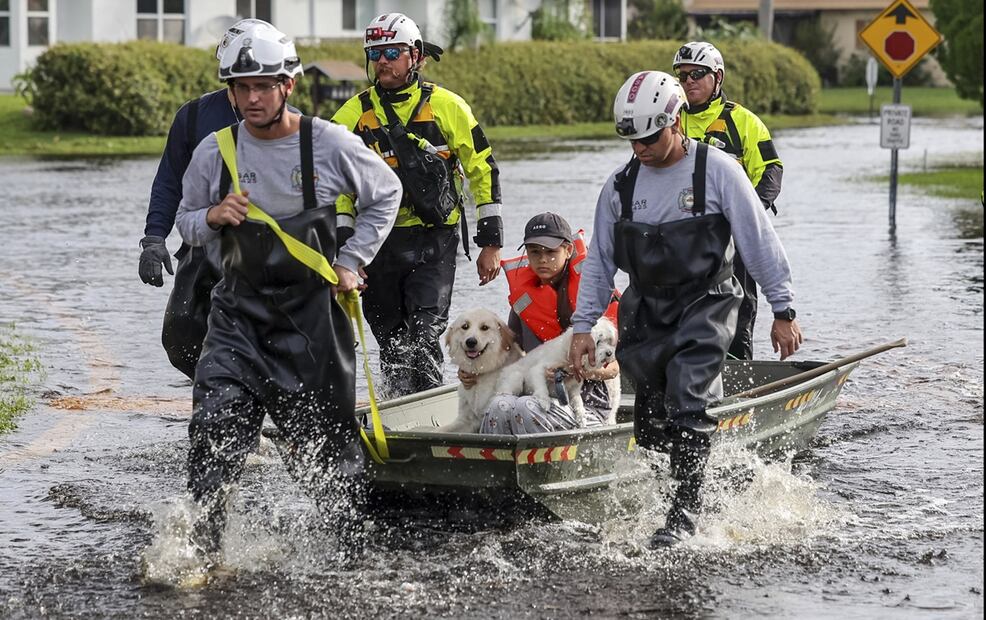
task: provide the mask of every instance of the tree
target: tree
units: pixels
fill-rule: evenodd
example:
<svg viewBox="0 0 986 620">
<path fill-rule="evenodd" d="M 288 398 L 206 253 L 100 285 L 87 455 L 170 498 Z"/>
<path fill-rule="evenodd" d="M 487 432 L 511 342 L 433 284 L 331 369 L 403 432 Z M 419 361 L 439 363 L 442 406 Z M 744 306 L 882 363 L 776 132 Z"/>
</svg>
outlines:
<svg viewBox="0 0 986 620">
<path fill-rule="evenodd" d="M 840 51 L 835 42 L 835 26 L 828 30 L 822 25 L 820 20 L 817 16 L 813 18 L 801 19 L 796 23 L 792 37 L 791 46 L 801 52 L 816 70 L 823 81 L 823 86 L 834 86 L 838 81 L 839 76 L 838 69 Z"/>
<path fill-rule="evenodd" d="M 532 28 L 531 38 L 535 40 L 576 40 L 588 38 L 588 29 L 585 22 L 589 13 L 584 0 L 542 0 L 538 8 L 531 12 Z"/>
<path fill-rule="evenodd" d="M 950 79 L 955 85 L 959 96 L 966 99 L 979 100 L 982 107 L 984 100 L 983 25 L 983 0 L 931 0 L 930 6 L 935 15 L 937 28 L 944 36 L 944 42 L 937 52 L 938 59 Z"/>
<path fill-rule="evenodd" d="M 761 39 L 762 35 L 756 23 L 744 20 L 736 21 L 728 21 L 718 16 L 713 16 L 706 27 L 697 26 L 694 39 L 704 41 L 739 40 L 747 41 Z"/>
<path fill-rule="evenodd" d="M 627 35 L 629 39 L 668 40 L 683 40 L 688 34 L 688 26 L 685 12 L 681 0 L 628 0 L 628 4 L 632 11 L 633 17 L 627 21 Z"/>
<path fill-rule="evenodd" d="M 455 49 L 462 46 L 478 47 L 482 39 L 489 34 L 487 25 L 482 22 L 476 0 L 449 0 L 446 4 L 446 14 L 448 45 L 448 49 Z"/>
</svg>

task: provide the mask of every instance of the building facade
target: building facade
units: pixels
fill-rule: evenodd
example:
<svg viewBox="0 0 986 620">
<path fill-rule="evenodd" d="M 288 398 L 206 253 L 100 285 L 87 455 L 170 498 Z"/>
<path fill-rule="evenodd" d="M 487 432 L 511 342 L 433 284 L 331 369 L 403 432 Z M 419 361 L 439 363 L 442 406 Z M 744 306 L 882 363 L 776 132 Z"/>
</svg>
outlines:
<svg viewBox="0 0 986 620">
<path fill-rule="evenodd" d="M 416 20 L 426 39 L 442 44 L 446 38 L 446 0 L 0 0 L 0 90 L 11 91 L 14 76 L 29 67 L 47 47 L 59 42 L 119 42 L 136 39 L 153 39 L 207 48 L 213 46 L 227 27 L 241 17 L 255 17 L 268 21 L 298 40 L 361 38 L 364 25 L 377 14 L 388 12 L 404 12 Z M 505 41 L 531 39 L 531 14 L 549 0 L 475 0 L 481 17 L 496 40 Z M 626 30 L 626 0 L 590 0 L 586 6 L 590 12 L 592 32 L 601 39 L 624 39 Z"/>
</svg>

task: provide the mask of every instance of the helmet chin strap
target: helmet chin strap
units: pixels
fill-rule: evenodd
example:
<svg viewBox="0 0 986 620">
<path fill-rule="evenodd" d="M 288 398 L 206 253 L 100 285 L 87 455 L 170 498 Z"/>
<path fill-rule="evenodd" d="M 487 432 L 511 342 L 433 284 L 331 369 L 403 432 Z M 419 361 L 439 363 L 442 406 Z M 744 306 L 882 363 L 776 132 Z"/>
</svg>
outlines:
<svg viewBox="0 0 986 620">
<path fill-rule="evenodd" d="M 244 117 L 235 103 L 230 102 L 231 109 L 233 110 L 235 118 L 238 122 L 242 121 Z"/>
<path fill-rule="evenodd" d="M 424 59 L 423 46 L 419 47 L 416 42 L 411 48 L 413 50 L 418 52 L 419 59 L 410 65 L 408 72 L 403 85 L 398 88 L 392 90 L 400 90 L 419 80 L 419 70 Z"/>
<path fill-rule="evenodd" d="M 409 69 L 407 79 L 406 77 L 405 86 L 410 84 L 418 80 L 420 68 L 425 58 L 424 54 L 423 41 L 418 41 L 413 44 L 411 49 L 418 52 L 418 57 L 417 61 L 413 61 Z"/>
<path fill-rule="evenodd" d="M 245 118 L 237 106 L 233 86 L 236 80 L 230 79 L 226 81 L 228 92 L 227 100 L 229 101 L 231 108 L 238 123 Z"/>
</svg>

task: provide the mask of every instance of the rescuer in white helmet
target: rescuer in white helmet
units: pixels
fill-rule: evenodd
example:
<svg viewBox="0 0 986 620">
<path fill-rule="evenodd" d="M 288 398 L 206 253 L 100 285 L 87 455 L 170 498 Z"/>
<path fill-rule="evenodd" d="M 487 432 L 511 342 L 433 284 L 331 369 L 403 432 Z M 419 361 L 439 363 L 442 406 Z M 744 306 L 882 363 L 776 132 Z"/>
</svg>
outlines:
<svg viewBox="0 0 986 620">
<path fill-rule="evenodd" d="M 352 133 L 321 119 L 301 116 L 285 107 L 303 67 L 291 39 L 267 23 L 246 27 L 221 49 L 218 75 L 244 120 L 205 137 L 194 152 L 183 180 L 183 197 L 175 222 L 186 244 L 219 248 L 222 280 L 213 288 L 207 334 L 194 371 L 193 410 L 189 428 L 188 489 L 201 511 L 192 528 L 191 541 L 213 563 L 221 547 L 228 493 L 238 480 L 266 416 L 270 416 L 285 439 L 288 464 L 349 551 L 359 548 L 365 486 L 364 455 L 355 414 L 355 346 L 352 324 L 336 297 L 361 287 L 358 274 L 373 259 L 393 225 L 403 191 L 394 172 Z M 346 243 L 337 239 L 335 200 L 342 193 L 357 193 L 361 199 L 360 217 Z"/>
<path fill-rule="evenodd" d="M 737 251 L 743 256 L 775 312 L 785 312 L 791 318 L 775 320 L 771 336 L 782 360 L 797 351 L 803 339 L 794 315 L 790 268 L 783 249 L 748 178 L 728 155 L 683 135 L 680 112 L 687 105 L 685 93 L 674 76 L 658 71 L 643 71 L 630 76 L 619 91 L 614 103 L 616 134 L 629 141 L 633 154 L 629 163 L 616 170 L 604 184 L 597 203 L 593 238 L 582 271 L 569 361 L 579 370 L 586 354 L 592 367 L 595 347 L 590 330 L 609 305 L 617 269 L 627 272 L 630 284 L 621 298 L 618 320 L 620 334 L 617 356 L 622 372 L 629 374 L 635 384 L 634 429 L 639 447 L 669 452 L 673 477 L 679 482 L 665 524 L 650 540 L 653 547 L 668 546 L 694 534 L 706 461 L 717 422 L 706 410 L 723 396 L 721 375 L 743 292 L 731 269 Z"/>
<path fill-rule="evenodd" d="M 369 286 L 362 295 L 365 315 L 380 346 L 380 363 L 388 396 L 401 396 L 442 385 L 444 356 L 439 340 L 447 325 L 456 267 L 457 248 L 460 239 L 468 257 L 468 235 L 462 197 L 462 172 L 467 179 L 476 204 L 477 229 L 472 241 L 481 248 L 475 262 L 481 286 L 498 276 L 503 233 L 499 173 L 489 141 L 467 103 L 457 94 L 421 78 L 420 72 L 428 56 L 437 61 L 442 49 L 424 41 L 416 23 L 403 13 L 386 13 L 373 18 L 364 31 L 364 47 L 368 72 L 374 85 L 348 100 L 331 119 L 355 132 L 399 174 L 406 192 L 394 227 L 378 258 L 367 268 Z M 358 196 L 343 196 L 338 203 L 340 235 L 344 235 L 362 213 Z"/>
</svg>

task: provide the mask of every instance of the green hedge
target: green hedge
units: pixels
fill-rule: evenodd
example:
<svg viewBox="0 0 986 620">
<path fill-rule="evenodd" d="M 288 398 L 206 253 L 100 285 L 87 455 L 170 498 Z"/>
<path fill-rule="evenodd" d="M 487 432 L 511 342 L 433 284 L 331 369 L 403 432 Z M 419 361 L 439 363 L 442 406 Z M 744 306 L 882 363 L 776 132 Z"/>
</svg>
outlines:
<svg viewBox="0 0 986 620">
<path fill-rule="evenodd" d="M 670 62 L 679 44 L 669 41 L 614 43 L 540 41 L 489 45 L 478 50 L 447 53 L 441 62 L 430 61 L 424 72 L 426 78 L 446 86 L 468 100 L 478 118 L 487 125 L 561 124 L 602 121 L 611 118 L 613 96 L 629 74 L 646 68 L 670 71 Z M 133 42 L 122 44 L 75 44 L 54 46 L 39 57 L 36 67 L 23 76 L 24 91 L 34 107 L 39 124 L 47 129 L 79 129 L 102 134 L 148 135 L 165 133 L 179 104 L 216 87 L 214 59 L 207 51 L 159 43 Z M 720 46 L 727 60 L 726 93 L 759 114 L 806 114 L 815 112 L 821 84 L 816 72 L 800 54 L 786 47 L 760 41 L 734 41 Z M 298 49 L 304 63 L 324 59 L 348 60 L 364 66 L 361 45 L 336 43 Z M 290 102 L 307 112 L 311 110 L 308 81 L 304 79 Z M 334 112 L 330 104 L 319 109 L 324 118 Z"/>
<path fill-rule="evenodd" d="M 19 77 L 20 89 L 35 110 L 34 118 L 41 129 L 78 130 L 105 135 L 161 135 L 167 132 L 175 113 L 182 103 L 218 86 L 214 56 L 205 50 L 157 42 L 135 41 L 119 44 L 74 43 L 55 45 L 40 55 L 34 67 Z"/>
<path fill-rule="evenodd" d="M 480 49 L 446 54 L 441 62 L 430 61 L 424 72 L 425 77 L 450 88 L 468 101 L 479 119 L 486 125 L 563 124 L 574 122 L 594 122 L 610 119 L 614 94 L 630 74 L 647 68 L 670 71 L 672 58 L 681 44 L 669 41 L 616 43 L 532 41 L 491 45 Z M 730 97 L 760 114 L 809 114 L 816 112 L 820 88 L 819 75 L 803 56 L 790 48 L 762 41 L 732 41 L 720 45 L 727 64 L 725 91 Z M 299 50 L 305 60 L 334 58 L 364 64 L 360 45 L 332 44 Z"/>
</svg>

